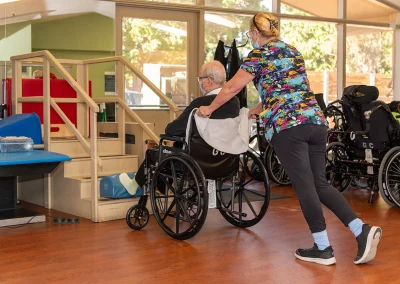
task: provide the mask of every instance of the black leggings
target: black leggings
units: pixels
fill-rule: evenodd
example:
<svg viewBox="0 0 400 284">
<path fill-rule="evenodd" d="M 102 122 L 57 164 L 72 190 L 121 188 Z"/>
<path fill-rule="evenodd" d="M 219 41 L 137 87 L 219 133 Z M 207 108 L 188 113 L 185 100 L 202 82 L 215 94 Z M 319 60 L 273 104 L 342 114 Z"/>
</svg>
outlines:
<svg viewBox="0 0 400 284">
<path fill-rule="evenodd" d="M 341 193 L 328 183 L 326 177 L 326 167 L 325 156 L 326 148 L 327 128 L 323 126 L 311 124 L 304 124 L 287 129 L 273 135 L 272 142 L 273 147 L 282 165 L 289 177 L 300 203 L 301 208 L 304 216 L 312 233 L 320 232 L 325 230 L 326 226 L 321 205 L 321 202 L 337 216 L 342 222 L 346 226 L 357 217 Z"/>
</svg>

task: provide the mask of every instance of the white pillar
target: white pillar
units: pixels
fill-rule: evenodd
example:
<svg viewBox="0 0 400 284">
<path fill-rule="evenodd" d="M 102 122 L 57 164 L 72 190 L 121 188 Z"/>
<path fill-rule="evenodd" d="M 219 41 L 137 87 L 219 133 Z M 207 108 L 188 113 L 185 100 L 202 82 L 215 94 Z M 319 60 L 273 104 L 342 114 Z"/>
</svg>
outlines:
<svg viewBox="0 0 400 284">
<path fill-rule="evenodd" d="M 325 103 L 326 104 L 328 104 L 329 98 L 329 78 L 330 72 L 327 70 L 325 70 L 324 73 L 324 80 L 323 95 Z"/>
<path fill-rule="evenodd" d="M 281 0 L 272 0 L 272 13 L 280 13 L 281 11 Z"/>
<path fill-rule="evenodd" d="M 396 27 L 394 31 L 393 51 L 394 57 L 392 72 L 393 72 L 393 100 L 400 100 L 400 28 L 398 25 L 400 25 L 400 13 L 398 13 L 396 17 Z"/>
<path fill-rule="evenodd" d="M 337 24 L 337 51 L 338 55 L 337 60 L 337 98 L 340 99 L 342 95 L 343 90 L 346 85 L 346 24 Z M 347 0 L 338 0 L 338 19 L 346 19 L 347 13 Z"/>
<path fill-rule="evenodd" d="M 375 73 L 370 73 L 369 76 L 369 85 L 371 86 L 375 86 Z"/>
</svg>

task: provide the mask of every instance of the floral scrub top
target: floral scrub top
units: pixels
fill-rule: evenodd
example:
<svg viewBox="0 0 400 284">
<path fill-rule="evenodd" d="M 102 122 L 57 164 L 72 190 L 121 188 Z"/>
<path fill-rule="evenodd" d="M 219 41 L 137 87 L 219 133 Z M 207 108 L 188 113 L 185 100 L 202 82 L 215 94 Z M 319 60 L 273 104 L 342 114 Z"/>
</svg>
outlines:
<svg viewBox="0 0 400 284">
<path fill-rule="evenodd" d="M 294 47 L 279 40 L 274 40 L 257 49 L 252 50 L 242 64 L 240 68 L 245 71 L 250 73 L 255 76 L 253 82 L 260 95 L 263 107 L 263 111 L 260 115 L 265 126 L 266 140 L 271 141 L 273 134 L 292 127 L 303 124 L 314 124 L 328 126 L 322 111 L 317 102 L 313 93 L 310 89 L 309 83 L 306 72 L 304 59 L 298 50 Z"/>
</svg>

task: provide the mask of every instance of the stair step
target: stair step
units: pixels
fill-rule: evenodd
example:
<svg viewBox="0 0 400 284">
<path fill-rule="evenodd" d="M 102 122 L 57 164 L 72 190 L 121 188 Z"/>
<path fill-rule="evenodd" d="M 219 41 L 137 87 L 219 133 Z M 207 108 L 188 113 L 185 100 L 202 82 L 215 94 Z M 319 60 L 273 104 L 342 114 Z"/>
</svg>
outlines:
<svg viewBox="0 0 400 284">
<path fill-rule="evenodd" d="M 138 155 L 119 155 L 117 156 L 110 156 L 102 157 L 102 167 L 98 166 L 98 175 L 99 177 L 125 172 L 136 172 L 138 168 Z M 64 164 L 64 177 L 78 179 L 78 180 L 91 177 L 91 158 L 76 158 Z"/>
<path fill-rule="evenodd" d="M 90 155 L 85 149 L 80 142 L 76 139 L 70 138 L 71 139 L 59 138 L 51 138 L 51 151 L 67 155 L 73 158 L 77 158 L 90 157 Z M 123 154 L 122 139 L 116 138 L 98 138 L 97 142 L 98 154 L 100 156 L 108 156 L 121 155 Z"/>
<path fill-rule="evenodd" d="M 127 203 L 131 203 L 139 200 L 140 197 L 130 198 L 112 199 L 100 197 L 98 202 L 99 206 L 105 205 L 116 204 Z M 91 198 L 84 198 L 82 199 L 91 202 Z"/>
</svg>

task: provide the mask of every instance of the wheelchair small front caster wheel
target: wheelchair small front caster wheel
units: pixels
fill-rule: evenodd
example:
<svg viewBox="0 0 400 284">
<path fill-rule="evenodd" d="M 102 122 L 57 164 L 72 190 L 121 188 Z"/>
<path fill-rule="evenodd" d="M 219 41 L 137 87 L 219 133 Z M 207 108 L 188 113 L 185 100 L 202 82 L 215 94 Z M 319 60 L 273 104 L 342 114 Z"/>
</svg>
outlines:
<svg viewBox="0 0 400 284">
<path fill-rule="evenodd" d="M 131 229 L 138 230 L 144 228 L 147 224 L 149 220 L 149 212 L 147 208 L 143 205 L 137 204 L 130 208 L 127 213 L 126 217 L 126 221 L 128 225 Z"/>
</svg>

